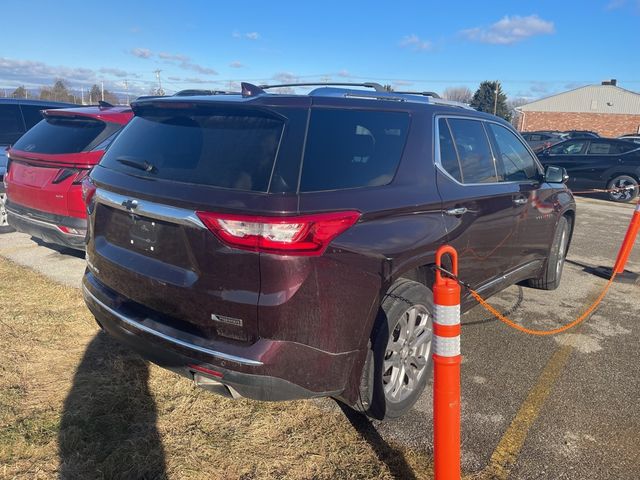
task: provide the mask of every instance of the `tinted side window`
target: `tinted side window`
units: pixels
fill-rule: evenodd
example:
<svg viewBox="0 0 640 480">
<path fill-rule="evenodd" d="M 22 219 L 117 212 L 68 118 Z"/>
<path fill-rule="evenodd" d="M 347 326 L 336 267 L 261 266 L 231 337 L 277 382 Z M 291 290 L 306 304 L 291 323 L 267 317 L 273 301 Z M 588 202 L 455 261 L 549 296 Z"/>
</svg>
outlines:
<svg viewBox="0 0 640 480">
<path fill-rule="evenodd" d="M 602 141 L 592 141 L 590 145 L 587 153 L 592 155 L 611 154 L 620 154 L 635 148 L 634 144 L 624 145 L 623 143 Z"/>
<path fill-rule="evenodd" d="M 516 181 L 533 179 L 537 177 L 538 170 L 534 159 L 522 142 L 510 131 L 506 128 L 497 124 L 491 123 L 487 123 L 488 127 L 494 137 L 497 150 L 496 154 L 502 166 L 503 177 L 505 181 Z"/>
<path fill-rule="evenodd" d="M 10 144 L 16 141 L 24 131 L 21 115 L 17 104 L 8 104 L 4 105 L 0 105 L 0 144 Z"/>
<path fill-rule="evenodd" d="M 36 105 L 21 105 L 21 108 L 23 115 L 27 131 L 43 119 L 41 112 L 44 108 L 44 107 Z"/>
<path fill-rule="evenodd" d="M 439 132 L 440 154 L 440 162 L 443 168 L 454 178 L 460 182 L 463 182 L 459 160 L 455 148 L 452 136 L 448 125 L 446 119 L 442 118 L 439 121 Z"/>
<path fill-rule="evenodd" d="M 400 112 L 393 112 L 329 109 L 312 110 L 307 136 L 300 188 L 301 192 L 318 191 L 384 185 L 390 183 L 394 176 L 403 151 L 409 126 L 409 114 Z"/>
<path fill-rule="evenodd" d="M 580 154 L 584 152 L 587 141 L 585 140 L 578 140 L 574 141 L 569 141 L 558 144 L 550 148 L 549 152 L 552 154 L 569 155 L 576 155 Z"/>
<path fill-rule="evenodd" d="M 498 181 L 497 173 L 487 137 L 483 126 L 480 121 L 464 119 L 449 118 L 448 123 L 452 133 L 462 172 L 462 178 L 464 183 L 490 183 Z"/>
</svg>

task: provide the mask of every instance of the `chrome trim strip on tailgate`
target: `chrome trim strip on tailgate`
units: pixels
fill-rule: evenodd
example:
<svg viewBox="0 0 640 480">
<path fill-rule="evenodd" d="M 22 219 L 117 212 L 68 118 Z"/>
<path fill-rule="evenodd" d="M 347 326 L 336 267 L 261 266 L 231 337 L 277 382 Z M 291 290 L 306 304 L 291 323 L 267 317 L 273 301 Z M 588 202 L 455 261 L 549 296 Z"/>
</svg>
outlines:
<svg viewBox="0 0 640 480">
<path fill-rule="evenodd" d="M 150 334 L 176 345 L 225 360 L 251 366 L 262 366 L 263 362 L 220 352 L 174 338 L 144 325 L 128 317 L 123 315 L 102 302 L 91 293 L 85 285 L 83 285 L 83 293 L 99 306 L 118 318 L 121 321 L 134 328 Z"/>
<path fill-rule="evenodd" d="M 102 189 L 98 187 L 94 197 L 96 201 L 105 205 L 134 214 L 169 222 L 206 229 L 206 227 L 198 217 L 194 211 L 177 207 L 170 206 L 126 196 Z"/>
</svg>

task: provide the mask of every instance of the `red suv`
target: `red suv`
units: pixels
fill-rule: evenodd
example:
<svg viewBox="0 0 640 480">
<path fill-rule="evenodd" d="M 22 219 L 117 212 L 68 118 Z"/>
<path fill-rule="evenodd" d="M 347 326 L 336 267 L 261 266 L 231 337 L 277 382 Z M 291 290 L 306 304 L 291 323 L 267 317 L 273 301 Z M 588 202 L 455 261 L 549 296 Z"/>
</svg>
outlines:
<svg viewBox="0 0 640 480">
<path fill-rule="evenodd" d="M 93 106 L 43 111 L 44 119 L 23 135 L 9 151 L 9 161 L 5 178 L 7 193 L 6 207 L 9 224 L 17 230 L 49 242 L 76 249 L 85 250 L 86 213 L 82 197 L 81 182 L 102 157 L 106 148 L 133 115 L 130 107 Z"/>
</svg>

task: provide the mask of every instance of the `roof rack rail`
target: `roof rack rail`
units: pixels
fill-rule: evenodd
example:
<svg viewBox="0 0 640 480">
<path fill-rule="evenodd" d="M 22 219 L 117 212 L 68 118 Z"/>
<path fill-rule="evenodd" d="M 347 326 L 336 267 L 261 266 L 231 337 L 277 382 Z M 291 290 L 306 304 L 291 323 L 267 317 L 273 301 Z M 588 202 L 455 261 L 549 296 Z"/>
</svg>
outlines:
<svg viewBox="0 0 640 480">
<path fill-rule="evenodd" d="M 303 83 L 292 83 L 280 84 L 268 85 L 266 84 L 257 86 L 262 90 L 274 88 L 279 88 L 303 86 L 357 86 L 362 87 L 371 88 L 378 92 L 388 92 L 381 84 L 374 82 L 355 83 L 345 82 L 305 82 Z"/>
<path fill-rule="evenodd" d="M 443 99 L 441 98 L 431 98 L 430 103 L 449 106 L 462 108 L 472 110 L 477 110 L 468 104 L 456 101 Z"/>
<path fill-rule="evenodd" d="M 395 90 L 391 92 L 393 93 L 402 94 L 410 94 L 417 95 L 426 96 L 438 99 L 442 98 L 440 96 L 440 95 L 435 92 L 429 91 L 395 91 Z"/>
</svg>

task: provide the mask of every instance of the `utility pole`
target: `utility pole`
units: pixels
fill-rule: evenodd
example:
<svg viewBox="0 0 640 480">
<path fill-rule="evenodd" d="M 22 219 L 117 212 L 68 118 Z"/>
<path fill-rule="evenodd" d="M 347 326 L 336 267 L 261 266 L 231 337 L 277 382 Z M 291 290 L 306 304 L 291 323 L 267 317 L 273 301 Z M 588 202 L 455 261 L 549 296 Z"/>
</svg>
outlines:
<svg viewBox="0 0 640 480">
<path fill-rule="evenodd" d="M 497 108 L 498 92 L 499 85 L 498 81 L 495 81 L 494 100 L 494 104 L 493 113 L 495 116 L 497 112 Z"/>
<path fill-rule="evenodd" d="M 128 80 L 125 79 L 124 82 L 123 82 L 126 93 L 126 105 L 129 105 L 130 101 L 129 99 L 128 88 Z"/>
<path fill-rule="evenodd" d="M 104 101 L 104 81 L 101 81 L 101 100 Z"/>
<path fill-rule="evenodd" d="M 85 105 L 84 92 L 84 88 L 82 85 L 81 90 L 81 101 L 82 105 Z"/>
<path fill-rule="evenodd" d="M 160 75 L 161 71 L 162 70 L 158 69 L 153 72 L 156 74 L 156 75 L 158 83 L 158 87 L 157 94 L 160 96 L 164 96 L 164 92 L 161 85 L 161 80 Z"/>
</svg>

